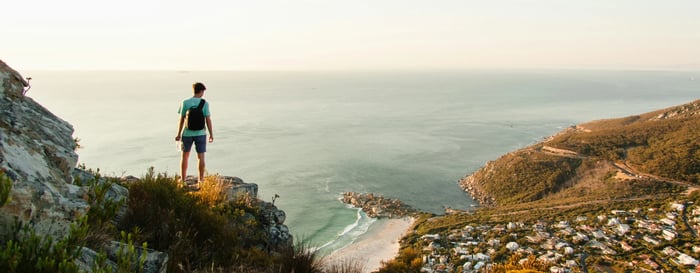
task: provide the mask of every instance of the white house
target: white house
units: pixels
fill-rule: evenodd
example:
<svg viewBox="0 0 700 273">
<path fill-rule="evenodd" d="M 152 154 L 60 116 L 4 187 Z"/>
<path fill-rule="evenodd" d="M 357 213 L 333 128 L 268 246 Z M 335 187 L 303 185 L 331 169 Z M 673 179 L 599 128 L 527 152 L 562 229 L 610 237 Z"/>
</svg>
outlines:
<svg viewBox="0 0 700 273">
<path fill-rule="evenodd" d="M 564 248 L 564 254 L 570 256 L 574 254 L 574 249 L 572 247 L 568 247 L 568 246 Z"/>
<path fill-rule="evenodd" d="M 506 248 L 511 251 L 515 251 L 515 250 L 519 249 L 520 246 L 519 245 L 517 242 L 510 242 L 506 244 Z"/>
<path fill-rule="evenodd" d="M 619 224 L 615 229 L 616 233 L 620 236 L 624 236 L 624 235 L 631 230 L 630 226 L 626 224 Z"/>
<path fill-rule="evenodd" d="M 615 217 L 616 218 L 612 218 L 608 220 L 607 225 L 609 226 L 613 226 L 621 224 L 621 222 L 619 218 Z"/>
<path fill-rule="evenodd" d="M 677 233 L 674 231 L 668 229 L 664 229 L 662 232 L 662 236 L 668 241 L 670 241 L 676 238 L 677 237 Z"/>
<path fill-rule="evenodd" d="M 681 212 L 685 209 L 685 205 L 674 202 L 674 203 L 671 204 L 671 209 L 673 210 L 677 210 L 675 211 Z"/>
<path fill-rule="evenodd" d="M 699 263 L 700 262 L 696 259 L 686 254 L 682 253 L 678 256 L 678 260 L 679 264 L 686 266 L 697 266 Z"/>
<path fill-rule="evenodd" d="M 421 236 L 421 239 L 425 240 L 430 241 L 440 240 L 441 236 L 438 234 L 428 234 Z"/>
<path fill-rule="evenodd" d="M 676 223 L 675 222 L 674 220 L 668 218 L 664 218 L 660 220 L 662 223 L 672 227 L 674 227 Z"/>
</svg>

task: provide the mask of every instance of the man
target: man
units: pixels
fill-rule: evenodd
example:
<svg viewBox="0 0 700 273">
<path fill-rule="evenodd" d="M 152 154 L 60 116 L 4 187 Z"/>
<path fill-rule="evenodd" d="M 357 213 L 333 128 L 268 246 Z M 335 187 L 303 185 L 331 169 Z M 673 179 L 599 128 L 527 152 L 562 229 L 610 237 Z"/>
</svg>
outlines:
<svg viewBox="0 0 700 273">
<path fill-rule="evenodd" d="M 198 82 L 193 85 L 194 96 L 190 98 L 183 100 L 178 111 L 180 115 L 177 134 L 175 141 L 181 141 L 181 178 L 184 182 L 187 176 L 188 161 L 191 149 L 194 143 L 198 160 L 198 182 L 203 181 L 205 168 L 205 157 L 207 138 L 207 130 L 209 135 L 208 139 L 209 143 L 213 142 L 213 134 L 211 118 L 209 110 L 209 103 L 205 102 L 202 109 L 205 119 L 206 129 L 196 130 L 190 130 L 186 125 L 186 117 L 189 109 L 198 107 L 206 89 L 203 83 Z"/>
</svg>

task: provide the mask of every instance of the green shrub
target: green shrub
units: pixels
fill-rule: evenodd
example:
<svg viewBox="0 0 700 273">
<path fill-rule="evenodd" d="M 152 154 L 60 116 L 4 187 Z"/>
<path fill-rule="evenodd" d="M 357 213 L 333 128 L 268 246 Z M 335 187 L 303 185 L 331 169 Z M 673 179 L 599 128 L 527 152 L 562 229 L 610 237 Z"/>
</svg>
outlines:
<svg viewBox="0 0 700 273">
<path fill-rule="evenodd" d="M 416 273 L 421 272 L 422 264 L 421 251 L 409 247 L 401 250 L 398 256 L 394 260 L 387 262 L 382 262 L 382 266 L 378 272 L 381 273 Z"/>
<path fill-rule="evenodd" d="M 9 195 L 11 191 L 12 185 L 12 181 L 10 178 L 6 176 L 2 170 L 0 170 L 0 207 L 4 206 L 8 201 L 9 203 Z"/>
<path fill-rule="evenodd" d="M 299 244 L 295 247 L 291 247 L 283 250 L 276 267 L 273 271 L 281 273 L 294 273 L 298 272 L 313 273 L 319 273 L 323 272 L 323 267 L 316 251 L 311 250 L 307 245 Z"/>
<path fill-rule="evenodd" d="M 75 260 L 81 255 L 81 249 L 92 240 L 96 241 L 92 244 L 101 246 L 111 239 L 111 236 L 103 237 L 94 234 L 104 234 L 106 226 L 113 226 L 110 221 L 115 217 L 118 207 L 122 204 L 105 199 L 105 192 L 112 186 L 110 182 L 102 184 L 97 183 L 100 177 L 98 175 L 95 180 L 89 182 L 88 201 L 90 208 L 85 216 L 79 218 L 76 223 L 71 224 L 70 230 L 66 237 L 57 240 L 50 236 L 40 236 L 34 231 L 33 226 L 16 221 L 15 225 L 10 233 L 0 237 L 0 272 L 15 273 L 55 272 L 70 273 L 80 272 Z M 97 258 L 91 268 L 93 273 L 117 273 L 138 272 L 142 271 L 146 256 L 145 250 L 140 256 L 135 251 L 131 238 L 132 234 L 122 233 L 122 240 L 127 247 L 118 250 L 116 271 L 107 264 L 107 255 L 103 252 L 99 253 Z M 4 205 L 13 182 L 0 171 L 0 206 Z"/>
<path fill-rule="evenodd" d="M 243 199 L 232 202 L 212 206 L 211 199 L 203 200 L 199 195 L 190 193 L 178 185 L 177 180 L 164 174 L 155 174 L 152 167 L 140 181 L 130 184 L 128 206 L 126 215 L 119 225 L 120 230 L 140 229 L 140 233 L 134 240 L 146 242 L 154 249 L 169 253 L 168 272 L 190 272 L 214 266 L 229 267 L 235 265 L 251 265 L 267 267 L 272 263 L 265 250 L 266 238 L 257 207 L 254 203 Z"/>
<path fill-rule="evenodd" d="M 13 231 L 4 238 L 0 238 L 0 242 L 4 247 L 0 252 L 0 272 L 6 272 L 10 273 L 19 272 L 33 272 L 38 273 L 45 272 L 49 273 L 58 272 L 70 273 L 74 272 L 78 272 L 78 268 L 74 261 L 79 256 L 82 245 L 81 241 L 87 232 L 86 218 L 82 217 L 77 223 L 71 225 L 70 233 L 64 238 L 56 241 L 50 236 L 41 237 L 37 235 L 31 226 L 22 224 L 17 222 Z"/>
</svg>

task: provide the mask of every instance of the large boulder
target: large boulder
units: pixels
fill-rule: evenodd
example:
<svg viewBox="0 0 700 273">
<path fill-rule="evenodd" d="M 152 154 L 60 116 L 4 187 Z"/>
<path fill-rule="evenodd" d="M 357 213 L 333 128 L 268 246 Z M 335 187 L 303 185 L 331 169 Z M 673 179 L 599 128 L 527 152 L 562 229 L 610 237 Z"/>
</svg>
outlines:
<svg viewBox="0 0 700 273">
<path fill-rule="evenodd" d="M 39 234 L 51 235 L 56 238 L 64 237 L 75 218 L 85 212 L 88 206 L 81 196 L 84 192 L 81 188 L 72 184 L 72 171 L 76 165 L 78 157 L 75 151 L 76 143 L 72 136 L 74 130 L 70 124 L 56 116 L 24 94 L 28 83 L 19 73 L 0 61 L 0 168 L 13 182 L 9 203 L 0 209 L 0 232 L 8 232 L 10 226 L 16 218 L 25 223 L 31 223 Z"/>
<path fill-rule="evenodd" d="M 247 183 L 238 177 L 224 176 L 220 176 L 219 179 L 224 185 L 224 191 L 227 201 L 233 201 L 243 199 L 255 200 L 260 212 L 262 219 L 262 223 L 268 236 L 269 247 L 272 249 L 282 249 L 293 245 L 293 238 L 288 228 L 284 223 L 286 219 L 286 214 L 283 210 L 279 210 L 273 203 L 266 202 L 258 198 L 258 185 L 254 183 Z"/>
</svg>

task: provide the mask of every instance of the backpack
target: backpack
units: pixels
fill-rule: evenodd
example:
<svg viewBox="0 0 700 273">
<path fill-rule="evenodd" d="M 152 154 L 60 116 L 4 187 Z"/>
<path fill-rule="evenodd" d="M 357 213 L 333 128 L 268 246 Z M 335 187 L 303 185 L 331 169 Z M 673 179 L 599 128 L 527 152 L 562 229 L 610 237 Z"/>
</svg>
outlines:
<svg viewBox="0 0 700 273">
<path fill-rule="evenodd" d="M 202 99 L 197 107 L 191 107 L 187 112 L 187 124 L 186 129 L 195 131 L 204 129 L 205 125 L 205 117 L 203 112 L 203 108 L 205 103 L 205 99 Z"/>
</svg>

